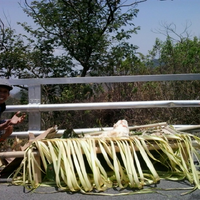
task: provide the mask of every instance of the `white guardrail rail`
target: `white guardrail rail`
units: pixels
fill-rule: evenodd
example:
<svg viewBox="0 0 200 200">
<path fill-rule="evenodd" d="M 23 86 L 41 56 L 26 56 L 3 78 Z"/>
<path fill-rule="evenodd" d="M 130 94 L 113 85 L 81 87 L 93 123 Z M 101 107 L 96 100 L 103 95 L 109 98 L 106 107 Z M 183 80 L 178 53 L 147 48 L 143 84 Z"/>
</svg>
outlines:
<svg viewBox="0 0 200 200">
<path fill-rule="evenodd" d="M 65 84 L 98 83 L 106 83 L 129 82 L 137 82 L 160 81 L 181 81 L 196 80 L 200 80 L 200 74 L 167 74 L 163 75 L 146 75 L 124 76 L 115 76 L 97 77 L 93 77 L 57 78 L 28 79 L 9 79 L 11 85 L 26 85 L 28 88 L 28 105 L 7 105 L 6 112 L 14 112 L 18 111 L 27 112 L 29 116 L 29 130 L 25 132 L 13 132 L 12 136 L 21 136 L 28 135 L 29 131 L 37 135 L 41 133 L 41 116 L 41 112 L 50 111 L 56 111 L 79 110 L 83 110 L 106 109 L 118 109 L 141 108 L 164 107 L 200 107 L 200 100 L 178 100 L 156 101 L 139 101 L 123 102 L 83 103 L 52 104 L 41 104 L 41 85 L 55 84 Z M 77 133 L 95 131 L 101 128 L 92 129 L 75 129 L 74 131 Z M 183 126 L 190 126 L 188 125 L 175 125 L 179 128 Z M 58 130 L 58 134 L 62 134 L 64 130 Z"/>
</svg>

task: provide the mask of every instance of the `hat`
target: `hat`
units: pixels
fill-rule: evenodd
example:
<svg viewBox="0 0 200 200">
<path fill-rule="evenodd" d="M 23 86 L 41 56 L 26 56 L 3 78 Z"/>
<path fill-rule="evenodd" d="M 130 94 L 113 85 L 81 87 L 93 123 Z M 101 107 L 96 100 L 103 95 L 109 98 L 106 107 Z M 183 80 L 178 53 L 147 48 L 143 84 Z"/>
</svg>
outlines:
<svg viewBox="0 0 200 200">
<path fill-rule="evenodd" d="M 1 86 L 7 88 L 9 91 L 13 89 L 13 88 L 9 83 L 7 79 L 0 79 L 0 88 Z"/>
</svg>

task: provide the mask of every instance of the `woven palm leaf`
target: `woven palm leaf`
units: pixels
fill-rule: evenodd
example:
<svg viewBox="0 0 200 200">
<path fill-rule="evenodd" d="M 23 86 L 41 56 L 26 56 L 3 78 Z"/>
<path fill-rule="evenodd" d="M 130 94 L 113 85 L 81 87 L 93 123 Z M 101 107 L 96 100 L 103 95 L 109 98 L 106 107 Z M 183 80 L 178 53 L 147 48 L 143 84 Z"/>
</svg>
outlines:
<svg viewBox="0 0 200 200">
<path fill-rule="evenodd" d="M 153 133 L 147 134 L 147 129 L 144 134 L 136 135 L 132 133 L 132 136 L 123 138 L 111 137 L 113 138 L 89 138 L 47 139 L 36 141 L 27 150 L 23 161 L 13 177 L 13 184 L 29 186 L 36 189 L 39 185 L 35 179 L 34 181 L 35 165 L 39 167 L 44 176 L 42 183 L 55 185 L 62 190 L 71 191 L 83 191 L 81 192 L 102 191 L 114 187 L 125 188 L 127 187 L 140 190 L 146 186 L 157 183 L 163 178 L 173 180 L 180 180 L 187 179 L 195 189 L 200 188 L 199 177 L 199 173 L 194 164 L 194 158 L 199 160 L 198 148 L 200 145 L 200 139 L 192 134 L 175 133 L 171 134 L 164 131 L 159 136 Z M 39 166 L 34 158 L 34 151 L 38 151 L 43 165 Z M 156 169 L 155 163 L 162 165 L 161 169 Z M 194 148 L 194 143 L 196 144 Z"/>
</svg>

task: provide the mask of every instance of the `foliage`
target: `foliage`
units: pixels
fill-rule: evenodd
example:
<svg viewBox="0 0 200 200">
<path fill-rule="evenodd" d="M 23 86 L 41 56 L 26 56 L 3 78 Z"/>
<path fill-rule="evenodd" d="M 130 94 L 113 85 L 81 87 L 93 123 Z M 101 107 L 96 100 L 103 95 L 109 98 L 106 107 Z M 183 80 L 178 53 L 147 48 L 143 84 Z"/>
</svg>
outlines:
<svg viewBox="0 0 200 200">
<path fill-rule="evenodd" d="M 39 26 L 39 29 L 35 31 L 23 24 L 24 28 L 31 33 L 35 35 L 41 34 L 49 37 L 48 44 L 51 40 L 54 44 L 54 48 L 60 48 L 67 52 L 71 58 L 79 63 L 79 74 L 84 77 L 89 72 L 98 70 L 105 66 L 111 53 L 109 53 L 111 49 L 118 45 L 123 45 L 123 49 L 120 50 L 121 54 L 127 51 L 130 47 L 125 40 L 130 39 L 131 35 L 137 31 L 139 27 L 134 27 L 132 21 L 139 11 L 135 8 L 136 2 L 128 5 L 123 4 L 119 1 L 111 0 L 98 1 L 84 0 L 79 1 L 61 0 L 52 1 L 50 0 L 44 0 L 40 1 L 33 1 L 30 6 L 26 1 L 26 6 L 24 10 L 27 14 L 33 18 L 35 23 Z M 122 27 L 129 26 L 128 30 Z M 127 10 L 123 10 L 126 6 Z"/>
<path fill-rule="evenodd" d="M 199 58 L 200 52 L 200 41 L 196 36 L 192 39 L 187 38 L 183 39 L 179 42 L 175 43 L 168 37 L 167 37 L 166 41 L 163 42 L 157 39 L 154 46 L 152 52 L 151 50 L 151 55 L 154 55 L 154 58 L 157 54 L 159 57 L 158 59 L 159 63 L 157 67 L 158 68 L 158 72 L 162 74 L 169 73 L 173 74 L 176 73 L 199 73 L 200 71 L 197 66 L 199 65 L 200 61 L 200 56 Z"/>
<path fill-rule="evenodd" d="M 12 77 L 16 77 L 20 78 L 21 70 L 25 69 L 26 67 L 26 61 L 27 53 L 28 46 L 25 45 L 21 35 L 15 35 L 15 31 L 10 28 L 6 28 L 3 23 L 0 19 L 0 56 L 0 77 L 4 77 L 8 78 Z"/>
</svg>

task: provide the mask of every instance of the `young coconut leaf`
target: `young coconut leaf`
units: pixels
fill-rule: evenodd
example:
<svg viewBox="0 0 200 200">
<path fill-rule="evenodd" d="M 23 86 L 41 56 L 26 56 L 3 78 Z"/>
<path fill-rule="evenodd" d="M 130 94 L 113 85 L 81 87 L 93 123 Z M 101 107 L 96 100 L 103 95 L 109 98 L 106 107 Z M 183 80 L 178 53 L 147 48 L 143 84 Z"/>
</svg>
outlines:
<svg viewBox="0 0 200 200">
<path fill-rule="evenodd" d="M 128 186 L 132 188 L 136 188 L 141 189 L 143 186 L 158 183 L 159 180 L 163 178 L 174 180 L 178 180 L 186 178 L 194 185 L 194 189 L 200 189 L 200 183 L 199 179 L 200 175 L 195 166 L 193 160 L 194 155 L 200 161 L 199 153 L 193 145 L 194 141 L 200 146 L 200 138 L 189 134 L 167 134 L 164 136 L 142 135 L 138 136 L 132 136 L 128 138 L 87 138 L 49 139 L 33 142 L 31 146 L 25 151 L 24 158 L 20 166 L 17 170 L 13 177 L 13 184 L 19 185 L 20 183 L 25 186 L 30 185 L 33 189 L 39 186 L 35 175 L 36 171 L 36 167 L 42 170 L 34 156 L 35 149 L 37 149 L 40 155 L 42 163 L 43 171 L 48 175 L 49 166 L 53 167 L 52 172 L 55 175 L 51 181 L 54 179 L 56 185 L 63 190 L 89 192 L 93 190 L 102 191 L 113 186 L 123 188 Z M 156 170 L 152 161 L 160 162 L 167 167 L 167 171 L 160 172 Z M 106 171 L 97 154 L 101 154 L 109 167 L 110 171 Z M 140 154 L 148 169 L 144 170 L 138 155 Z M 159 154 L 162 160 L 153 155 L 153 150 Z M 86 162 L 92 172 L 88 173 L 86 166 Z"/>
</svg>

